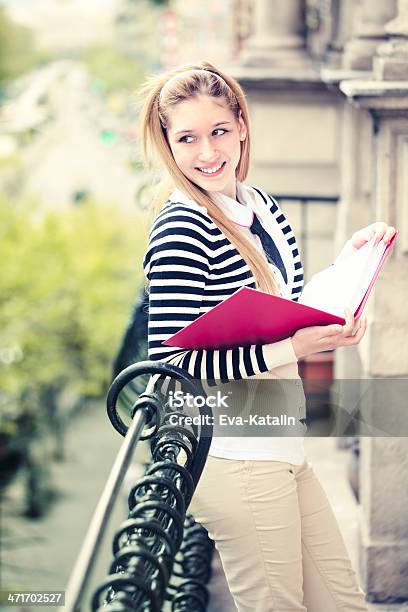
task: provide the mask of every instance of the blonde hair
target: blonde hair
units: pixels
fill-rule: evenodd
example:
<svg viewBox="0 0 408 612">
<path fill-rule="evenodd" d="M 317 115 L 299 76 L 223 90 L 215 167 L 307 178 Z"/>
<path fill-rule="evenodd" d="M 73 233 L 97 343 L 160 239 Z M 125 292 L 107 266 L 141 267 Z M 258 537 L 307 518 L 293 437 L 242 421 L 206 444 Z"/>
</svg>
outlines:
<svg viewBox="0 0 408 612">
<path fill-rule="evenodd" d="M 244 236 L 239 228 L 229 220 L 220 207 L 213 201 L 208 193 L 188 179 L 177 166 L 167 139 L 166 129 L 171 109 L 179 103 L 199 95 L 205 95 L 217 98 L 224 98 L 237 120 L 240 114 L 247 128 L 247 136 L 241 143 L 241 155 L 236 170 L 236 179 L 241 182 L 245 180 L 249 169 L 250 140 L 249 127 L 249 114 L 244 92 L 236 80 L 223 73 L 208 62 L 203 62 L 199 64 L 182 66 L 162 74 L 151 76 L 140 89 L 138 93 L 144 100 L 141 116 L 141 130 L 145 162 L 149 165 L 149 152 L 155 153 L 164 164 L 170 180 L 161 180 L 155 200 L 153 212 L 157 213 L 159 207 L 163 206 L 174 187 L 178 188 L 196 203 L 206 208 L 208 214 L 244 259 L 251 271 L 258 289 L 274 294 L 279 293 L 277 282 L 265 258 L 251 241 Z"/>
</svg>

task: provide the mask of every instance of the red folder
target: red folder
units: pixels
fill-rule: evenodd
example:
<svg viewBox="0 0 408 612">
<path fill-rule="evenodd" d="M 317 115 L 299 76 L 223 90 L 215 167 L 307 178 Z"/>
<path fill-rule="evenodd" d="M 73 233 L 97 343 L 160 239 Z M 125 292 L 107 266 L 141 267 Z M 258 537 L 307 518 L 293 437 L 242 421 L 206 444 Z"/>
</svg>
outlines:
<svg viewBox="0 0 408 612">
<path fill-rule="evenodd" d="M 284 298 L 247 287 L 242 287 L 232 295 L 196 319 L 162 343 L 163 345 L 191 349 L 210 349 L 231 348 L 256 344 L 266 344 L 274 342 L 290 337 L 299 329 L 315 325 L 344 324 L 345 319 L 324 311 Z M 370 284 L 355 313 L 355 319 L 360 316 L 380 270 L 396 237 L 396 233 L 387 246 L 371 280 Z"/>
</svg>

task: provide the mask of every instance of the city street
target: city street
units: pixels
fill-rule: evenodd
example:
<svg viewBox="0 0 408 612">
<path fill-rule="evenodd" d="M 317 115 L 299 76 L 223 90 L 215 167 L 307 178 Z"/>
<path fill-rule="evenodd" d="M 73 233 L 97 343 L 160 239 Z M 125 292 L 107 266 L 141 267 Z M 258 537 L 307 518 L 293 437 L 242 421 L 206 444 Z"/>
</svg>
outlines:
<svg viewBox="0 0 408 612">
<path fill-rule="evenodd" d="M 3 111 L 0 133 L 15 133 L 29 127 L 28 121 L 39 122 L 30 142 L 17 150 L 21 157 L 24 179 L 21 189 L 21 197 L 37 197 L 43 206 L 55 209 L 73 202 L 77 192 L 83 193 L 102 203 L 114 203 L 126 207 L 134 207 L 136 190 L 142 178 L 130 165 L 130 158 L 136 154 L 136 144 L 127 140 L 126 133 L 128 122 L 122 117 L 108 110 L 101 95 L 91 90 L 91 79 L 84 66 L 78 62 L 62 60 L 33 73 L 29 81 L 30 96 L 25 92 L 16 101 L 9 100 L 7 112 Z"/>
</svg>

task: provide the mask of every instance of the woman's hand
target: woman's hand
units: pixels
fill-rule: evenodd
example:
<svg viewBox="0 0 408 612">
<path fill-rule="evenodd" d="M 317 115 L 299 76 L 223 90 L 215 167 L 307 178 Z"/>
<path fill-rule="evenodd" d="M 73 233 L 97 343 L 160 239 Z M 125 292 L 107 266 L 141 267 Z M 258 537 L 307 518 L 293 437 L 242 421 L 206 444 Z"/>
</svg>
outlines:
<svg viewBox="0 0 408 612">
<path fill-rule="evenodd" d="M 396 230 L 393 226 L 389 226 L 384 222 L 375 222 L 359 230 L 354 233 L 351 239 L 351 244 L 357 249 L 358 249 L 375 236 L 375 246 L 382 240 L 386 243 L 390 241 L 394 234 L 395 234 Z"/>
<path fill-rule="evenodd" d="M 299 358 L 312 354 L 324 351 L 335 349 L 342 346 L 348 346 L 358 344 L 364 335 L 367 325 L 367 321 L 365 317 L 360 318 L 360 326 L 353 337 L 352 333 L 355 325 L 355 321 L 352 312 L 348 309 L 345 310 L 345 325 L 335 324 L 324 326 L 314 326 L 298 330 L 291 338 L 295 354 Z"/>
</svg>

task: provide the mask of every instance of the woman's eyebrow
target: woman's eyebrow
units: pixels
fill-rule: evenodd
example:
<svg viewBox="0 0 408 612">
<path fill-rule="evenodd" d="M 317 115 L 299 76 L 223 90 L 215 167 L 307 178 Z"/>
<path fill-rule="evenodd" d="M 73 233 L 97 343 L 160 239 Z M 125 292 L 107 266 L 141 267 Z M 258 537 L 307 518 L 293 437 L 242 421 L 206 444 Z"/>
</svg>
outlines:
<svg viewBox="0 0 408 612">
<path fill-rule="evenodd" d="M 176 136 L 180 134 L 193 132 L 196 130 L 192 129 L 183 129 L 185 130 L 180 130 L 176 132 L 175 131 L 175 136 Z M 218 122 L 213 125 L 213 128 L 218 126 L 227 124 L 232 123 L 229 121 L 220 121 L 222 122 Z"/>
</svg>

